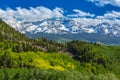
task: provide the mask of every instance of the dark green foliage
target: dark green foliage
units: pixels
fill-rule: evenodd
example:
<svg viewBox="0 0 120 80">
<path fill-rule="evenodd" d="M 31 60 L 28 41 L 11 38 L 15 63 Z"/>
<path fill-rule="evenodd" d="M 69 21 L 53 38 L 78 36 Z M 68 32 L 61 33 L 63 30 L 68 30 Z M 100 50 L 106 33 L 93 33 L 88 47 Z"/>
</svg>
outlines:
<svg viewBox="0 0 120 80">
<path fill-rule="evenodd" d="M 120 57 L 119 59 L 120 53 L 120 47 L 118 46 L 108 46 L 96 43 L 90 43 L 78 41 L 77 40 L 75 41 L 75 40 L 67 43 L 67 50 L 73 55 L 74 59 L 79 60 L 84 67 L 88 66 L 87 69 L 89 66 L 89 70 L 96 74 L 101 73 L 105 73 L 111 71 L 109 72 L 114 72 L 116 74 L 120 77 L 119 75 L 120 73 L 119 68 L 120 70 Z"/>
<path fill-rule="evenodd" d="M 58 52 L 64 49 L 65 45 L 64 47 L 64 44 L 58 43 L 51 40 L 47 40 L 46 38 L 40 38 L 42 39 L 39 38 L 34 41 L 34 45 L 36 45 L 40 46 L 47 52 Z"/>
<path fill-rule="evenodd" d="M 64 44 L 55 42 L 44 38 L 36 39 L 30 39 L 25 36 L 22 34 L 9 27 L 6 23 L 1 20 L 0 21 L 0 80 L 116 80 L 120 79 L 120 46 L 111 46 L 103 45 L 99 43 L 90 43 L 82 41 L 74 40 L 70 42 L 68 42 Z M 66 54 L 68 55 L 63 55 Z"/>
<path fill-rule="evenodd" d="M 0 21 L 0 41 L 8 40 L 9 41 L 23 41 L 29 39 L 26 37 L 25 36 L 14 29 L 10 27 L 8 26 L 10 25 L 8 25 L 4 22 L 1 20 Z"/>
<path fill-rule="evenodd" d="M 31 68 L 31 69 L 24 68 L 12 69 L 14 68 L 8 69 L 7 68 L 5 69 L 0 70 L 0 80 L 118 80 L 118 78 L 116 78 L 114 74 L 110 73 L 111 74 L 101 75 L 103 74 L 97 75 L 90 74 L 84 73 L 82 73 L 74 71 L 67 71 L 69 70 L 64 71 L 50 70 L 37 69 L 33 68 L 35 69 Z"/>
</svg>

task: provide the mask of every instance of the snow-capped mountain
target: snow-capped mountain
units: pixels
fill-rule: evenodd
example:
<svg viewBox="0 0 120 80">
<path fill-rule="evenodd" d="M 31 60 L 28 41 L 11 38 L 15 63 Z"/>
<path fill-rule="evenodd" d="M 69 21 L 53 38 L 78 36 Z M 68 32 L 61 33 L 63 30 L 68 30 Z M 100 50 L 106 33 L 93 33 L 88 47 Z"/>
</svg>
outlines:
<svg viewBox="0 0 120 80">
<path fill-rule="evenodd" d="M 96 22 L 92 21 L 94 22 L 87 21 L 83 18 L 67 18 L 69 17 L 65 18 L 66 17 L 62 18 L 52 18 L 44 19 L 34 22 L 25 22 L 20 19 L 10 20 L 5 20 L 8 24 L 14 28 L 22 33 L 23 33 L 33 38 L 37 38 L 43 36 L 41 37 L 45 37 L 55 40 L 57 39 L 55 37 L 59 38 L 57 37 L 64 39 L 62 38 L 73 40 L 71 39 L 76 39 L 92 41 L 98 41 L 109 44 L 110 42 L 110 44 L 114 44 L 115 42 L 115 45 L 117 40 L 117 44 L 120 44 L 119 39 L 120 41 L 120 23 L 111 21 L 112 22 L 108 21 L 100 21 Z M 56 39 L 53 39 L 54 38 Z"/>
<path fill-rule="evenodd" d="M 111 34 L 109 35 L 118 36 L 116 37 L 120 36 L 120 24 L 116 23 L 112 24 L 114 23 L 103 22 L 98 24 L 85 24 L 83 21 L 76 18 L 51 18 L 49 19 L 45 19 L 40 21 L 34 22 L 28 22 L 16 21 L 18 22 L 14 21 L 10 20 L 11 21 L 6 21 L 7 23 L 17 30 L 23 33 L 30 32 L 31 34 L 35 34 L 41 32 L 51 34 L 67 34 L 72 33 L 70 34 L 86 33 L 95 33 L 105 35 Z"/>
<path fill-rule="evenodd" d="M 14 28 L 19 31 L 23 33 L 30 32 L 28 33 L 35 34 L 41 32 L 49 34 L 67 34 L 71 33 L 72 34 L 87 33 L 94 33 L 104 35 L 109 35 L 119 37 L 120 35 L 120 24 L 118 23 L 112 23 L 104 22 L 96 24 L 85 24 L 87 23 L 78 18 L 48 18 L 50 19 L 46 19 L 35 22 L 27 22 L 17 21 L 17 22 L 13 20 L 7 21 L 6 22 Z"/>
<path fill-rule="evenodd" d="M 31 7 L 28 9 L 19 7 L 14 10 L 9 8 L 5 10 L 0 9 L 0 18 L 1 18 L 8 24 L 12 27 L 21 32 L 32 38 L 45 37 L 52 39 L 59 40 L 64 39 L 71 40 L 76 39 L 92 41 L 100 41 L 106 43 L 113 43 L 120 44 L 120 12 L 114 11 L 107 12 L 103 14 L 99 15 L 95 14 L 90 14 L 92 13 L 82 11 L 78 9 L 73 9 L 73 12 L 68 12 L 62 8 L 57 7 L 53 9 L 50 9 L 43 6 L 39 6 L 34 8 L 32 7 Z"/>
</svg>

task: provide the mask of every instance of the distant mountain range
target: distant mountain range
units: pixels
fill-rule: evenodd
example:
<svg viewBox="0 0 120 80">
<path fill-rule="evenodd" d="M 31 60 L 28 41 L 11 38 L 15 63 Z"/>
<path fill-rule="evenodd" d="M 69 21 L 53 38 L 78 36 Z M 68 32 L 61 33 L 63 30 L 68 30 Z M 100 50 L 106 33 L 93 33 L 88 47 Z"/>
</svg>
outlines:
<svg viewBox="0 0 120 80">
<path fill-rule="evenodd" d="M 22 33 L 26 34 L 27 35 L 32 38 L 46 37 L 53 40 L 62 41 L 67 41 L 75 39 L 81 40 L 85 40 L 89 41 L 94 42 L 98 41 L 107 44 L 120 44 L 120 23 L 115 22 L 111 23 L 106 21 L 98 22 L 99 23 L 93 22 L 92 21 L 90 25 L 87 21 L 86 23 L 83 17 L 82 19 L 75 17 L 77 18 L 70 18 L 66 17 L 68 18 L 57 18 L 41 19 L 40 21 L 32 22 L 24 22 L 20 19 L 17 19 L 17 22 L 13 20 L 5 20 L 8 24 L 14 28 Z"/>
</svg>

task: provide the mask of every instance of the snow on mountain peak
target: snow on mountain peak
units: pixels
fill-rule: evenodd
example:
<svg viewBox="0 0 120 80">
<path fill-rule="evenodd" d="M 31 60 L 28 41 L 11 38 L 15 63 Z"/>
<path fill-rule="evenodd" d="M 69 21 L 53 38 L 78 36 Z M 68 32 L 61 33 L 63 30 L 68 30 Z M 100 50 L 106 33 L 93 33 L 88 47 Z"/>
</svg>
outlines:
<svg viewBox="0 0 120 80">
<path fill-rule="evenodd" d="M 8 24 L 17 30 L 23 33 L 31 32 L 29 33 L 34 34 L 36 34 L 40 32 L 51 34 L 67 34 L 72 33 L 70 34 L 87 33 L 96 33 L 104 35 L 108 35 L 109 34 L 115 36 L 120 36 L 120 18 L 119 20 L 120 15 L 117 14 L 120 14 L 119 12 L 111 11 L 113 12 L 106 13 L 102 16 L 97 16 L 94 14 L 89 13 L 81 11 L 81 10 L 76 9 L 72 10 L 76 13 L 74 14 L 67 14 L 65 17 L 64 14 L 65 11 L 61 8 L 56 7 L 56 8 L 52 10 L 42 6 L 40 6 L 35 8 L 31 7 L 30 9 L 21 8 L 19 7 L 15 9 L 17 10 L 9 9 L 4 10 L 0 9 L 0 17 L 1 18 Z M 114 16 L 111 15 L 113 14 Z M 115 16 L 116 15 L 118 16 Z"/>
<path fill-rule="evenodd" d="M 105 21 L 105 19 L 102 23 L 99 19 L 98 22 L 94 22 L 95 21 L 93 18 L 93 22 L 89 22 L 91 21 L 90 19 L 90 21 L 83 18 L 47 18 L 49 19 L 45 19 L 35 22 L 24 22 L 12 20 L 7 20 L 6 22 L 14 28 L 19 31 L 23 33 L 29 32 L 33 34 L 35 34 L 41 32 L 51 34 L 65 34 L 70 33 L 74 34 L 83 33 L 81 32 L 86 33 L 100 33 L 105 34 L 103 35 L 110 34 L 120 36 L 120 24 L 114 22 L 110 23 L 108 22 L 111 22 L 112 21 L 107 22 L 109 21 Z"/>
</svg>

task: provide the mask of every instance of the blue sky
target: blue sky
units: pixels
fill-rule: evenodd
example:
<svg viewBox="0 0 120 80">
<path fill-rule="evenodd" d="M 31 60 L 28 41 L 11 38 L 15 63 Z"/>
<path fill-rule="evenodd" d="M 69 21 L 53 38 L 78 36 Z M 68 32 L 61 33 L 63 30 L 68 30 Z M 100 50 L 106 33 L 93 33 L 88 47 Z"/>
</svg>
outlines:
<svg viewBox="0 0 120 80">
<path fill-rule="evenodd" d="M 72 15 L 73 11 L 72 10 L 74 9 L 78 9 L 82 11 L 91 13 L 92 14 L 98 15 L 102 15 L 106 13 L 107 12 L 116 11 L 120 11 L 119 1 L 118 0 L 0 0 L 0 8 L 2 9 L 6 9 L 8 7 L 14 9 L 16 9 L 16 7 L 26 8 L 29 9 L 29 7 L 35 7 L 42 6 L 46 7 L 50 9 L 54 9 L 56 7 L 63 8 L 63 9 L 67 11 L 63 14 L 69 14 L 71 13 Z M 108 3 L 106 2 L 108 1 Z"/>
<path fill-rule="evenodd" d="M 96 25 L 103 22 L 114 23 L 120 23 L 120 0 L 0 0 L 0 18 L 1 18 L 7 22 L 7 23 L 11 24 L 13 22 L 20 23 L 17 21 L 21 20 L 21 22 L 28 22 L 39 21 L 44 19 L 61 17 L 62 18 L 79 18 L 79 21 L 83 21 L 84 19 L 84 24 L 88 25 L 96 23 L 94 24 Z"/>
</svg>

